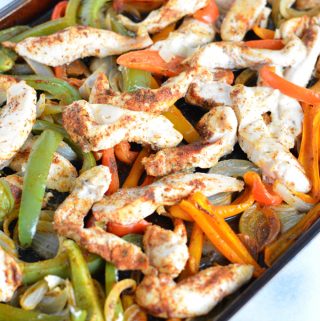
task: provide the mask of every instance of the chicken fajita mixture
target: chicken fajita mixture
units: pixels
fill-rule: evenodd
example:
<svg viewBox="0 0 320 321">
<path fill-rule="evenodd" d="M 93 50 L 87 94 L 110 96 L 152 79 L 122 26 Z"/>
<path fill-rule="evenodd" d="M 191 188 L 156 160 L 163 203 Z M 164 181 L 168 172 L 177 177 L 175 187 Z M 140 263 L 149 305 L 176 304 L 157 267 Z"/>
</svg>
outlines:
<svg viewBox="0 0 320 321">
<path fill-rule="evenodd" d="M 144 321 L 151 320 L 184 321 L 214 313 L 229 295 L 236 297 L 246 285 L 260 277 L 320 216 L 320 170 L 320 0 L 314 0 L 215 0 L 70 0 L 56 3 L 49 21 L 33 27 L 19 25 L 0 31 L 0 321 L 40 320 L 45 321 Z"/>
</svg>

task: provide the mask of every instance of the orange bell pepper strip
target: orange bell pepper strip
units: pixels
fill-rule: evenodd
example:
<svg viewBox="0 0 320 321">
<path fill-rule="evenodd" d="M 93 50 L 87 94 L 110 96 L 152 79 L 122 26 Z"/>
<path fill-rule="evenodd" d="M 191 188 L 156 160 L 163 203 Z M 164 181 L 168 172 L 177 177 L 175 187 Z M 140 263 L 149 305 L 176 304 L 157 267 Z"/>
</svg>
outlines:
<svg viewBox="0 0 320 321">
<path fill-rule="evenodd" d="M 155 181 L 155 177 L 153 176 L 147 175 L 144 180 L 142 184 L 139 186 L 143 187 L 151 184 Z"/>
<path fill-rule="evenodd" d="M 114 149 L 113 148 L 109 148 L 102 151 L 102 165 L 107 166 L 108 166 L 111 174 L 111 182 L 108 190 L 105 195 L 110 195 L 117 191 L 119 188 L 119 179 L 117 165 L 114 153 Z"/>
<path fill-rule="evenodd" d="M 283 49 L 285 45 L 284 44 L 281 39 L 265 39 L 261 40 L 256 40 L 246 41 L 245 44 L 247 47 L 261 49 L 275 50 L 279 50 Z"/>
<path fill-rule="evenodd" d="M 114 147 L 114 151 L 117 159 L 124 163 L 129 165 L 132 164 L 137 157 L 139 153 L 135 151 L 131 151 L 130 149 L 131 147 L 129 142 L 121 142 Z"/>
<path fill-rule="evenodd" d="M 318 200 L 320 199 L 320 186 L 319 163 L 319 154 L 320 132 L 320 106 L 308 106 L 308 108 L 305 108 L 303 124 L 303 128 L 302 139 L 299 156 L 299 163 L 303 166 L 308 177 L 311 180 L 312 186 L 311 194 L 313 199 Z"/>
<path fill-rule="evenodd" d="M 234 232 L 224 219 L 218 215 L 210 216 L 204 211 L 200 209 L 201 205 L 196 201 L 202 196 L 201 193 L 194 193 L 189 199 L 189 201 L 182 201 L 179 206 L 190 215 L 203 231 L 209 239 L 222 255 L 224 255 L 231 263 L 249 264 L 255 267 L 254 275 L 258 276 L 262 274 L 263 270 L 253 258 Z"/>
<path fill-rule="evenodd" d="M 156 74 L 168 77 L 176 76 L 183 71 L 183 67 L 180 63 L 185 59 L 181 57 L 174 57 L 167 63 L 160 55 L 158 51 L 154 50 L 147 50 L 142 50 L 134 51 L 121 55 L 117 60 L 118 64 L 129 68 L 147 71 Z"/>
<path fill-rule="evenodd" d="M 172 23 L 174 24 L 171 24 L 166 27 L 159 32 L 153 35 L 152 37 L 153 43 L 155 43 L 162 40 L 167 39 L 170 33 L 171 32 L 175 30 L 176 23 Z"/>
<path fill-rule="evenodd" d="M 267 206 L 272 205 L 278 205 L 282 203 L 282 201 L 281 197 L 274 192 L 273 193 L 272 186 L 270 185 L 264 184 L 261 179 L 261 177 L 256 172 L 250 171 L 243 176 L 245 183 L 251 187 L 252 189 L 252 193 L 255 200 L 256 201 L 263 205 Z"/>
<path fill-rule="evenodd" d="M 198 20 L 208 24 L 212 24 L 218 19 L 219 15 L 219 10 L 215 0 L 210 0 L 209 4 L 205 7 L 201 9 L 200 9 L 194 13 L 193 17 Z"/>
<path fill-rule="evenodd" d="M 150 154 L 150 148 L 148 147 L 144 147 L 141 152 L 140 152 L 133 165 L 128 176 L 123 184 L 124 189 L 125 188 L 134 187 L 138 186 L 139 181 L 144 171 L 144 167 L 142 163 L 141 162 L 144 157 L 148 157 Z"/>
<path fill-rule="evenodd" d="M 145 220 L 142 220 L 138 222 L 133 224 L 128 225 L 124 225 L 111 222 L 107 224 L 107 231 L 121 237 L 128 234 L 132 233 L 139 234 L 143 234 L 148 226 L 151 224 Z"/>
<path fill-rule="evenodd" d="M 51 20 L 55 20 L 61 18 L 65 16 L 66 10 L 68 3 L 68 1 L 62 1 L 58 3 L 57 3 L 52 12 L 51 16 Z"/>
<path fill-rule="evenodd" d="M 274 39 L 275 35 L 275 32 L 272 30 L 264 28 L 262 28 L 256 25 L 252 29 L 256 35 L 262 39 L 266 40 L 267 39 Z"/>
<path fill-rule="evenodd" d="M 284 94 L 291 97 L 296 99 L 299 101 L 304 102 L 308 104 L 315 105 L 320 104 L 320 94 L 310 89 L 298 86 L 290 82 L 279 76 L 275 73 L 267 66 L 263 66 L 260 70 L 259 73 L 262 80 L 265 84 L 275 89 L 279 90 Z"/>
<path fill-rule="evenodd" d="M 279 237 L 276 241 L 266 246 L 264 253 L 265 259 L 264 257 L 265 262 L 269 267 L 294 243 L 320 216 L 320 203 L 319 203 L 309 211 L 299 222 L 286 232 Z"/>
<path fill-rule="evenodd" d="M 175 218 L 177 218 L 181 219 L 185 221 L 193 222 L 193 218 L 188 214 L 189 213 L 185 211 L 178 205 L 173 205 L 168 208 L 169 213 Z"/>
</svg>

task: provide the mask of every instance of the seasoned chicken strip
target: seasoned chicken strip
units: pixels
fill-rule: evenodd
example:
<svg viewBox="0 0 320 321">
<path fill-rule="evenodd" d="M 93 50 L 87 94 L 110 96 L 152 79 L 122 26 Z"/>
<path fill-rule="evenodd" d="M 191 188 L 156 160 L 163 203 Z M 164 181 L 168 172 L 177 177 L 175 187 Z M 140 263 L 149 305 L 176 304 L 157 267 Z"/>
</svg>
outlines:
<svg viewBox="0 0 320 321">
<path fill-rule="evenodd" d="M 72 140 L 79 144 L 84 152 L 93 151 L 97 151 L 110 148 L 123 141 L 134 142 L 144 144 L 150 144 L 154 149 L 158 149 L 176 146 L 182 139 L 182 135 L 173 128 L 173 124 L 163 116 L 159 115 L 154 115 L 144 112 L 132 111 L 109 105 L 90 104 L 85 101 L 77 101 L 66 107 L 62 114 L 63 126 L 71 136 Z"/>
<path fill-rule="evenodd" d="M 175 227 L 173 231 L 164 229 L 159 226 L 155 225 L 148 226 L 143 238 L 143 244 L 145 252 L 149 259 L 150 265 L 156 268 L 159 273 L 164 273 L 174 278 L 178 276 L 182 272 L 189 257 L 187 242 L 187 233 L 184 224 L 182 220 L 175 220 Z"/>
<path fill-rule="evenodd" d="M 227 41 L 242 41 L 246 34 L 254 25 L 261 14 L 262 14 L 267 2 L 266 0 L 235 0 L 231 7 L 227 13 L 222 23 L 221 28 L 221 36 L 222 40 Z"/>
<path fill-rule="evenodd" d="M 143 280 L 137 287 L 135 297 L 137 303 L 153 316 L 165 318 L 188 318 L 207 314 L 219 302 L 226 296 L 234 292 L 251 279 L 253 272 L 253 267 L 249 265 L 231 264 L 227 266 L 214 266 L 201 271 L 195 275 L 176 283 L 171 278 L 164 274 L 157 276 L 153 275 L 145 276 Z"/>
<path fill-rule="evenodd" d="M 16 52 L 20 55 L 49 66 L 59 66 L 64 64 L 68 64 L 77 59 L 92 56 L 103 58 L 103 57 L 120 54 L 131 50 L 142 49 L 151 45 L 152 41 L 147 34 L 134 38 L 126 36 L 107 30 L 101 29 L 97 29 L 87 26 L 72 26 L 49 36 L 33 37 L 27 38 L 16 44 L 7 42 L 3 44 L 14 48 Z"/>
<path fill-rule="evenodd" d="M 222 192 L 235 191 L 241 191 L 243 187 L 243 183 L 236 179 L 229 177 L 220 175 L 200 173 L 185 174 L 184 172 L 167 176 L 145 187 L 129 188 L 120 189 L 119 191 L 109 196 L 105 196 L 102 200 L 96 203 L 93 207 L 93 213 L 97 221 L 102 221 L 106 223 L 111 222 L 118 223 L 124 225 L 132 224 L 137 222 L 152 214 L 158 207 L 168 205 L 173 205 L 177 203 L 182 199 L 187 197 L 192 193 L 199 191 L 208 196 Z"/>
<path fill-rule="evenodd" d="M 1 109 L 0 116 L 0 169 L 6 167 L 25 142 L 32 129 L 32 127 L 36 119 L 36 93 L 34 89 L 26 84 L 26 83 L 22 81 L 11 86 L 7 92 L 7 104 Z"/>
<path fill-rule="evenodd" d="M 47 188 L 56 190 L 60 192 L 68 192 L 72 188 L 74 183 L 77 176 L 77 172 L 75 168 L 68 160 L 58 153 L 54 153 L 53 160 L 51 164 L 47 180 L 46 186 Z M 29 156 L 33 145 L 37 139 L 37 137 L 33 137 L 28 140 L 12 160 L 9 166 L 13 171 L 25 173 L 25 172 Z"/>
<path fill-rule="evenodd" d="M 277 106 L 279 99 L 279 92 L 270 90 L 269 88 L 260 87 L 252 88 L 237 85 L 231 92 L 231 96 L 233 103 L 233 107 L 237 115 L 239 124 L 238 135 L 239 144 L 247 155 L 249 159 L 262 169 L 263 174 L 271 181 L 278 180 L 291 190 L 307 193 L 310 189 L 310 183 L 303 169 L 296 159 L 285 146 L 280 143 L 275 136 L 273 137 L 267 125 L 264 121 L 262 115 L 271 111 L 271 118 L 276 115 L 274 106 Z"/>
<path fill-rule="evenodd" d="M 95 202 L 100 201 L 108 188 L 111 181 L 111 175 L 108 167 L 102 166 L 97 166 L 86 171 L 76 179 L 75 185 L 71 193 L 57 209 L 54 216 L 54 226 L 58 234 L 72 239 L 89 251 L 97 254 L 101 256 L 106 260 L 115 264 L 118 269 L 130 270 L 131 269 L 143 269 L 147 268 L 148 264 L 147 258 L 138 247 L 133 244 L 129 243 L 114 235 L 106 232 L 99 227 L 83 228 L 83 220 Z"/>
<path fill-rule="evenodd" d="M 293 36 L 290 41 L 288 41 L 283 49 L 279 50 L 256 49 L 248 47 L 242 42 L 214 42 L 204 46 L 195 52 L 191 57 L 187 59 L 187 63 L 192 67 L 202 67 L 210 69 L 208 70 L 213 70 L 217 68 L 232 69 L 253 68 L 257 68 L 262 65 L 267 64 L 277 65 L 285 67 L 300 63 L 306 56 L 306 48 L 302 41 L 297 37 Z"/>
<path fill-rule="evenodd" d="M 231 107 L 218 107 L 210 111 L 202 117 L 197 126 L 202 139 L 198 142 L 177 147 L 164 149 L 142 160 L 145 167 L 147 174 L 153 176 L 162 176 L 195 167 L 205 168 L 209 168 L 215 165 L 221 157 L 232 152 L 235 143 L 237 139 L 237 119 Z"/>
<path fill-rule="evenodd" d="M 148 49 L 158 51 L 161 57 L 166 61 L 170 61 L 172 58 L 177 56 L 185 58 L 189 57 L 197 49 L 201 46 L 212 41 L 215 35 L 214 26 L 200 21 L 193 18 L 185 18 L 181 26 L 176 30 L 170 33 L 168 37 L 165 39 L 157 42 Z"/>
<path fill-rule="evenodd" d="M 211 80 L 226 82 L 229 80 L 230 74 L 228 71 L 220 70 L 215 70 L 211 72 L 201 68 L 195 68 L 182 72 L 177 76 L 169 78 L 159 89 L 140 89 L 133 92 L 127 92 L 121 93 L 111 90 L 110 87 L 102 95 L 100 90 L 98 95 L 93 93 L 90 97 L 91 100 L 101 104 L 109 104 L 131 110 L 150 112 L 157 114 L 166 111 L 179 99 L 185 96 L 190 84 L 200 79 L 204 81 Z M 106 87 L 106 81 L 104 80 L 99 87 Z"/>
<path fill-rule="evenodd" d="M 137 23 L 133 22 L 128 18 L 122 15 L 118 15 L 118 16 L 125 27 L 131 30 L 136 31 L 140 29 L 146 29 L 150 33 L 156 33 L 160 31 L 170 24 L 175 22 L 187 15 L 191 15 L 208 4 L 209 0 L 169 0 L 160 8 L 156 10 L 151 11 L 147 17 L 141 22 Z"/>
<path fill-rule="evenodd" d="M 22 283 L 22 272 L 16 260 L 3 250 L 3 249 L 0 245 L 0 302 L 7 302 L 11 300 L 16 290 Z"/>
</svg>

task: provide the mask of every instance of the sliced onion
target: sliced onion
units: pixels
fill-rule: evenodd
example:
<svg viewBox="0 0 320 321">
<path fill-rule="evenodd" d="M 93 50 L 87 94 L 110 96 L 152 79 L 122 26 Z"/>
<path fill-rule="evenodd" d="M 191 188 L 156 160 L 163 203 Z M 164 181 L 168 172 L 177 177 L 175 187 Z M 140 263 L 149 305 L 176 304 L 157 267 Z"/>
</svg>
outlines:
<svg viewBox="0 0 320 321">
<path fill-rule="evenodd" d="M 56 77 L 55 76 L 51 68 L 43 64 L 37 62 L 33 60 L 28 58 L 24 58 L 27 63 L 30 67 L 35 73 L 36 74 L 40 76 L 52 77 Z"/>
<path fill-rule="evenodd" d="M 232 199 L 232 192 L 221 192 L 223 193 L 219 193 L 208 198 L 211 203 L 215 205 L 228 205 L 231 203 Z"/>
<path fill-rule="evenodd" d="M 57 255 L 59 248 L 59 240 L 58 236 L 54 233 L 46 233 L 37 231 L 33 239 L 32 246 L 33 250 L 39 254 L 39 255 L 45 259 L 49 259 L 54 257 Z"/>
<path fill-rule="evenodd" d="M 39 303 L 37 307 L 41 312 L 48 314 L 56 314 L 62 312 L 65 307 L 67 303 L 68 298 L 66 289 L 57 288 L 53 290 L 46 293 L 45 295 Z"/>
<path fill-rule="evenodd" d="M 14 241 L 4 233 L 4 232 L 0 230 L 0 247 L 4 250 L 9 254 L 14 257 L 17 257 L 18 255 L 16 247 Z"/>
<path fill-rule="evenodd" d="M 314 205 L 314 204 L 307 203 L 302 200 L 298 197 L 293 194 L 287 187 L 282 184 L 278 182 L 276 182 L 273 188 L 276 193 L 278 193 L 285 202 L 301 212 L 306 212 L 310 210 Z"/>
<path fill-rule="evenodd" d="M 43 113 L 45 109 L 46 103 L 46 95 L 43 93 L 41 93 L 36 105 L 36 111 L 37 117 L 41 116 Z"/>
<path fill-rule="evenodd" d="M 65 158 L 70 161 L 73 161 L 77 159 L 77 155 L 69 145 L 63 141 L 59 144 L 59 147 L 57 148 L 57 152 Z"/>
<path fill-rule="evenodd" d="M 22 64 L 18 64 L 16 63 L 11 70 L 11 73 L 14 75 L 29 75 L 33 73 L 33 71 L 28 64 L 24 63 Z"/>
<path fill-rule="evenodd" d="M 259 173 L 260 175 L 260 169 L 251 162 L 246 160 L 234 159 L 230 159 L 228 160 L 220 161 L 213 167 L 209 170 L 209 173 L 211 173 L 229 176 L 236 177 L 242 177 L 245 173 L 249 171 L 253 171 Z"/>
<path fill-rule="evenodd" d="M 48 290 L 48 286 L 46 281 L 42 280 L 36 283 L 28 288 L 23 294 L 20 299 L 20 304 L 23 309 L 28 310 L 34 310 L 44 297 L 46 293 Z"/>
</svg>

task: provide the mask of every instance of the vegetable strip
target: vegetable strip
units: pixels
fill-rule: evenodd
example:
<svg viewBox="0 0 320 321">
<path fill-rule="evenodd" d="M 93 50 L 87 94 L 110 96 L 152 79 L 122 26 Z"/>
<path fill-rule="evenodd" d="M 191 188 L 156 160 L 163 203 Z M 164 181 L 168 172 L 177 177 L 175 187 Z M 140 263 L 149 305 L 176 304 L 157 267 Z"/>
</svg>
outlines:
<svg viewBox="0 0 320 321">
<path fill-rule="evenodd" d="M 256 35 L 262 39 L 274 39 L 275 35 L 275 32 L 273 30 L 262 28 L 256 25 L 256 26 L 253 27 L 253 30 Z"/>
<path fill-rule="evenodd" d="M 118 170 L 116 161 L 114 153 L 114 148 L 111 148 L 103 150 L 102 159 L 102 165 L 107 166 L 108 166 L 112 177 L 110 185 L 108 190 L 105 195 L 109 195 L 112 194 L 118 190 L 120 185 L 119 181 Z"/>
<path fill-rule="evenodd" d="M 117 158 L 119 160 L 124 163 L 129 165 L 132 164 L 137 157 L 139 153 L 135 151 L 131 151 L 130 149 L 131 147 L 129 142 L 121 142 L 114 147 L 114 151 Z"/>
</svg>

